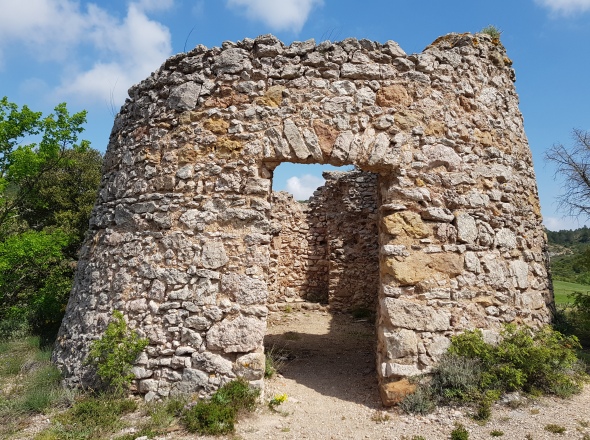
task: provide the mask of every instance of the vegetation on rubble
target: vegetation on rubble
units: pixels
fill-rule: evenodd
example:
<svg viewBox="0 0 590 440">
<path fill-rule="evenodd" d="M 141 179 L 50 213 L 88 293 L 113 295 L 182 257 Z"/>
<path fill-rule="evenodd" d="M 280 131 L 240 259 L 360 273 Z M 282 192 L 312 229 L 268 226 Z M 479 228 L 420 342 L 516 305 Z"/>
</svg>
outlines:
<svg viewBox="0 0 590 440">
<path fill-rule="evenodd" d="M 576 349 L 581 348 L 576 336 L 565 336 L 548 326 L 536 331 L 529 328 L 506 325 L 501 334 L 500 341 L 495 345 L 484 341 L 481 330 L 468 331 L 453 337 L 448 353 L 444 355 L 433 371 L 430 381 L 420 380 L 416 393 L 407 396 L 400 406 L 407 412 L 416 413 L 427 413 L 438 405 L 449 404 L 469 404 L 475 408 L 474 419 L 487 420 L 491 413 L 491 406 L 503 393 L 519 391 L 532 395 L 551 394 L 561 397 L 568 397 L 580 391 L 587 378 L 583 365 L 576 356 Z"/>
<path fill-rule="evenodd" d="M 502 32 L 499 28 L 495 26 L 490 24 L 482 29 L 481 33 L 489 35 L 492 39 L 497 40 L 499 40 L 501 36 Z"/>
</svg>

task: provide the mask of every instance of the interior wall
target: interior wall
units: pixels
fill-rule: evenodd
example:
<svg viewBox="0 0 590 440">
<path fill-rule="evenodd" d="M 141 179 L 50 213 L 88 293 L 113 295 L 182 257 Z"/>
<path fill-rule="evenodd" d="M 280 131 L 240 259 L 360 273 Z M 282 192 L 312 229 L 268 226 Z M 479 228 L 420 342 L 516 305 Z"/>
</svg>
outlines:
<svg viewBox="0 0 590 440">
<path fill-rule="evenodd" d="M 325 216 L 308 205 L 294 200 L 292 195 L 286 192 L 272 192 L 271 197 L 271 223 L 273 237 L 271 242 L 268 285 L 269 289 L 269 304 L 302 301 L 317 302 L 327 304 L 328 300 L 328 250 L 326 244 L 326 227 Z"/>
<path fill-rule="evenodd" d="M 329 304 L 332 310 L 349 311 L 356 309 L 375 309 L 379 279 L 377 215 L 377 175 L 356 170 L 348 172 L 324 172 L 326 183 L 316 191 L 307 203 L 296 202 L 290 194 L 283 192 L 273 192 L 271 215 L 274 235 L 271 246 L 271 258 L 269 284 L 271 302 L 292 302 L 304 300 Z"/>
</svg>

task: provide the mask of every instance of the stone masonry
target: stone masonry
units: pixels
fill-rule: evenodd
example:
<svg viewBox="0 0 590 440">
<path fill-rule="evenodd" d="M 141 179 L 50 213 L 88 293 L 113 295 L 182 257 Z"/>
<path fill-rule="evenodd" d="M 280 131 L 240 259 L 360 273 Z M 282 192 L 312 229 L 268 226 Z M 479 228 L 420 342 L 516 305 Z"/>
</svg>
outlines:
<svg viewBox="0 0 590 440">
<path fill-rule="evenodd" d="M 466 329 L 481 328 L 491 339 L 506 321 L 538 326 L 549 321 L 552 297 L 547 274 L 546 240 L 542 226 L 534 172 L 514 84 L 514 71 L 501 43 L 484 34 L 450 34 L 436 40 L 420 54 L 407 55 L 396 43 L 349 39 L 336 43 L 296 42 L 287 47 L 271 34 L 210 49 L 202 46 L 170 58 L 148 78 L 129 90 L 129 96 L 115 120 L 105 158 L 103 179 L 53 358 L 71 384 L 90 385 L 95 378 L 84 362 L 91 341 L 102 335 L 114 308 L 123 312 L 130 326 L 151 341 L 136 363 L 137 388 L 148 400 L 179 393 L 209 394 L 222 384 L 238 376 L 262 387 L 264 366 L 263 342 L 270 295 L 279 280 L 276 246 L 271 187 L 272 171 L 281 162 L 349 164 L 376 175 L 378 263 L 363 274 L 336 255 L 328 260 L 328 278 L 344 288 L 333 303 L 356 301 L 355 292 L 346 292 L 353 277 L 377 278 L 377 372 L 382 390 L 386 391 L 407 376 L 428 372 L 448 346 L 450 336 Z M 343 239 L 340 249 L 364 245 L 369 230 Z M 339 240 L 328 229 L 342 219 L 326 217 L 326 241 Z"/>
<path fill-rule="evenodd" d="M 343 312 L 363 309 L 375 310 L 379 283 L 379 264 L 377 220 L 378 216 L 377 189 L 377 175 L 360 171 L 345 172 L 323 172 L 326 184 L 318 189 L 306 204 L 295 202 L 290 194 L 283 192 L 273 193 L 271 213 L 275 235 L 272 239 L 269 288 L 269 304 L 280 303 L 290 303 L 304 300 L 329 304 L 330 310 Z"/>
</svg>

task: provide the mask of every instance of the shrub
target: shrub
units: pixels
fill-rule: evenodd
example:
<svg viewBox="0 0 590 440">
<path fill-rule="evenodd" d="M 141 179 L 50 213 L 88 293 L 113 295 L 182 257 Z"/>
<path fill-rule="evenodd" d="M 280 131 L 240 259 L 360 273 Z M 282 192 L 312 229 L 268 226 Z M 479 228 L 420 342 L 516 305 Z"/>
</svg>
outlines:
<svg viewBox="0 0 590 440">
<path fill-rule="evenodd" d="M 427 414 L 433 411 L 437 404 L 436 396 L 434 396 L 430 386 L 423 384 L 419 384 L 415 392 L 406 396 L 399 404 L 402 410 L 407 413 L 422 414 L 422 415 Z"/>
<path fill-rule="evenodd" d="M 423 414 L 431 411 L 438 404 L 454 404 L 473 403 L 476 407 L 474 419 L 487 421 L 491 414 L 491 407 L 503 392 L 522 390 L 531 394 L 546 393 L 566 397 L 579 392 L 587 377 L 574 351 L 580 347 L 576 337 L 567 337 L 547 326 L 535 332 L 527 327 L 518 328 L 514 325 L 506 325 L 502 332 L 500 342 L 496 345 L 485 343 L 481 330 L 467 331 L 454 337 L 448 351 L 434 369 L 429 383 L 419 383 L 416 393 L 406 396 L 399 406 L 406 412 Z"/>
<path fill-rule="evenodd" d="M 137 332 L 128 329 L 122 313 L 115 310 L 112 315 L 113 319 L 108 325 L 104 335 L 99 339 L 92 343 L 87 359 L 87 363 L 95 367 L 98 375 L 107 387 L 116 394 L 121 394 L 127 389 L 134 377 L 131 371 L 133 363 L 141 352 L 150 342 L 146 339 L 140 338 Z"/>
<path fill-rule="evenodd" d="M 246 381 L 241 379 L 232 381 L 223 386 L 216 391 L 211 398 L 211 402 L 219 404 L 232 406 L 236 411 L 245 410 L 251 411 L 255 407 L 260 391 L 252 389 Z"/>
<path fill-rule="evenodd" d="M 573 292 L 570 296 L 572 300 L 571 304 L 562 305 L 558 307 L 555 319 L 558 331 L 559 330 L 566 334 L 577 336 L 583 346 L 590 347 L 590 294 L 587 292 Z"/>
<path fill-rule="evenodd" d="M 503 392 L 521 390 L 528 392 L 539 391 L 564 397 L 580 391 L 584 380 L 575 351 L 580 347 L 578 340 L 574 336 L 567 337 L 547 326 L 536 332 L 527 327 L 518 328 L 514 325 L 507 325 L 502 332 L 501 342 L 495 346 L 485 342 L 480 330 L 466 332 L 453 338 L 449 352 L 467 358 L 480 360 L 483 373 L 481 377 L 480 390 L 495 389 Z"/>
<path fill-rule="evenodd" d="M 244 410 L 250 411 L 254 408 L 260 391 L 251 389 L 246 381 L 242 380 L 237 380 L 228 383 L 216 391 L 209 401 L 200 401 L 182 413 L 181 419 L 186 428 L 189 432 L 212 435 L 225 434 L 233 432 L 236 418 L 239 411 Z"/>
<path fill-rule="evenodd" d="M 476 411 L 473 417 L 476 420 L 482 421 L 486 421 L 490 418 L 491 414 L 491 407 L 494 402 L 500 397 L 500 392 L 496 390 L 486 390 L 484 393 L 475 398 L 476 404 Z"/>
<path fill-rule="evenodd" d="M 433 371 L 432 379 L 430 385 L 435 395 L 443 397 L 447 400 L 462 402 L 472 400 L 473 396 L 477 394 L 482 374 L 479 360 L 450 353 L 443 355 L 440 361 Z"/>
<path fill-rule="evenodd" d="M 194 433 L 214 435 L 230 433 L 234 430 L 234 426 L 236 414 L 234 409 L 230 407 L 211 402 L 200 401 L 185 412 L 182 417 L 182 421 L 189 432 Z"/>
<path fill-rule="evenodd" d="M 469 433 L 463 425 L 459 423 L 457 423 L 455 428 L 451 433 L 451 440 L 468 440 L 469 438 Z"/>
<path fill-rule="evenodd" d="M 544 429 L 547 431 L 556 434 L 561 434 L 565 432 L 566 430 L 566 428 L 562 426 L 555 424 L 549 424 L 544 427 Z"/>
<path fill-rule="evenodd" d="M 499 430 L 494 430 L 490 432 L 490 435 L 493 437 L 499 437 L 504 435 L 504 432 Z"/>
</svg>

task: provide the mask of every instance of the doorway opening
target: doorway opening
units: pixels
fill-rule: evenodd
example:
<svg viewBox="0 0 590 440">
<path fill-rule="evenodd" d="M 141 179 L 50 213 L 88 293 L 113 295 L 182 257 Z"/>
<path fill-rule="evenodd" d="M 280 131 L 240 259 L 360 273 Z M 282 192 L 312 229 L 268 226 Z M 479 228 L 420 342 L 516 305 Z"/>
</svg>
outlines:
<svg viewBox="0 0 590 440">
<path fill-rule="evenodd" d="M 321 394 L 357 401 L 379 400 L 376 390 L 375 357 L 376 337 L 374 327 L 379 281 L 378 228 L 378 175 L 351 167 L 323 169 L 319 175 L 318 166 L 285 164 L 286 172 L 280 166 L 274 169 L 271 203 L 272 236 L 269 278 L 269 317 L 265 345 L 267 355 L 285 365 L 282 373 L 287 380 L 305 384 Z M 352 382 L 360 385 L 343 389 L 342 384 Z M 291 190 L 293 194 L 281 190 Z"/>
<path fill-rule="evenodd" d="M 274 170 L 274 175 L 283 186 L 274 184 L 271 199 L 271 213 L 273 238 L 271 244 L 271 260 L 269 279 L 270 303 L 292 303 L 305 301 L 329 306 L 332 311 L 351 312 L 364 309 L 368 311 L 375 311 L 379 281 L 378 232 L 378 206 L 377 175 L 349 167 L 326 169 L 319 175 L 320 166 L 286 164 L 287 174 L 281 165 Z M 280 187 L 292 192 L 276 191 Z M 289 176 L 293 171 L 299 174 Z"/>
</svg>

